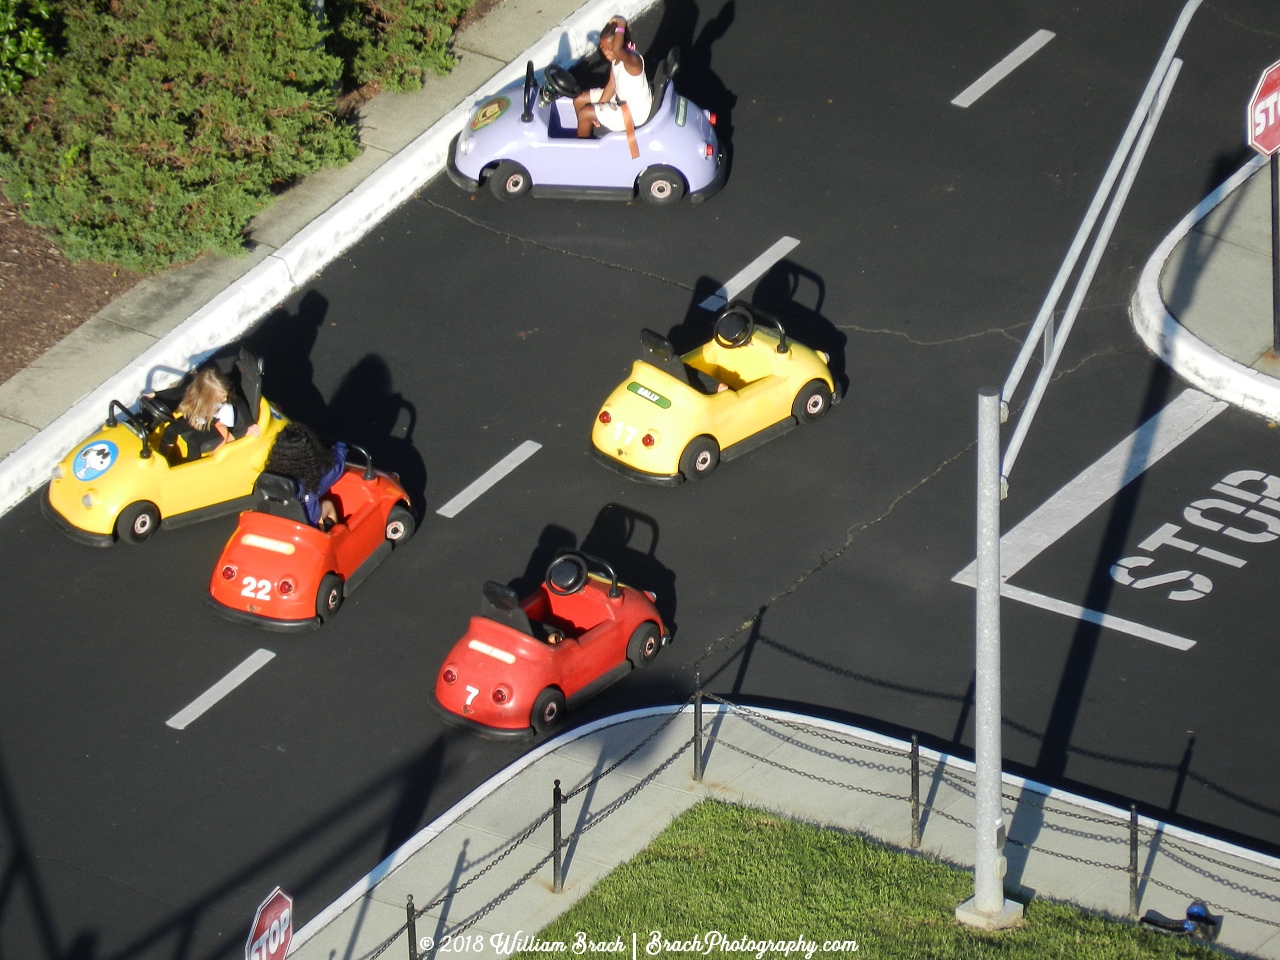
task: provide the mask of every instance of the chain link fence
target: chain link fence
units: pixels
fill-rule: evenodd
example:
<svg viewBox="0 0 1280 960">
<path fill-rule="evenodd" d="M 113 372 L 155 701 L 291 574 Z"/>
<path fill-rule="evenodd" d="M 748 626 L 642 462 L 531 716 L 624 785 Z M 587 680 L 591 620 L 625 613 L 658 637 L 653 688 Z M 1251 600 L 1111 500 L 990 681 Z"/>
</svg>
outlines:
<svg viewBox="0 0 1280 960">
<path fill-rule="evenodd" d="M 427 913 L 451 901 L 496 868 L 549 822 L 553 823 L 551 848 L 506 887 L 461 921 L 440 932 L 441 939 L 461 936 L 550 866 L 553 892 L 562 890 L 563 851 L 627 805 L 693 748 L 693 780 L 702 781 L 709 749 L 716 746 L 759 765 L 835 789 L 902 804 L 903 820 L 910 823 L 909 846 L 921 846 L 930 817 L 968 828 L 972 822 L 920 797 L 922 779 L 936 792 L 943 785 L 962 797 L 973 798 L 974 778 L 947 756 L 922 754 L 916 737 L 900 746 L 875 743 L 729 701 L 700 689 L 609 765 L 565 793 L 555 779 L 552 806 L 492 854 L 482 868 L 421 907 L 408 897 L 404 924 L 357 960 L 376 960 L 398 943 L 412 960 L 431 956 L 431 951 L 421 952 L 415 926 Z M 1052 843 L 1005 838 L 1014 848 L 1129 877 L 1129 915 L 1136 918 L 1140 885 L 1149 884 L 1189 900 L 1201 899 L 1218 912 L 1279 929 L 1280 922 L 1179 888 L 1151 875 L 1158 856 L 1211 884 L 1266 903 L 1280 904 L 1280 867 L 1268 872 L 1252 860 L 1249 866 L 1229 862 L 1166 836 L 1163 824 L 1142 824 L 1135 807 L 1108 817 L 1056 796 L 1026 790 L 1003 792 L 1005 814 L 1031 813 L 1041 826 L 1037 833 L 1057 834 L 1088 845 L 1090 857 L 1053 848 Z M 599 809 L 584 813 L 579 828 L 562 836 L 561 805 L 607 779 L 689 713 L 693 715 L 692 733 L 625 791 Z M 728 716 L 790 748 L 789 764 L 736 742 L 719 731 Z M 902 793 L 867 785 L 868 777 L 901 777 L 910 787 Z M 807 756 L 825 762 L 827 773 L 818 773 L 794 761 Z M 709 723 L 704 717 L 703 701 L 714 704 L 716 717 Z M 829 776 L 833 762 L 846 775 Z M 1140 854 L 1146 849 L 1147 867 L 1139 868 Z"/>
</svg>

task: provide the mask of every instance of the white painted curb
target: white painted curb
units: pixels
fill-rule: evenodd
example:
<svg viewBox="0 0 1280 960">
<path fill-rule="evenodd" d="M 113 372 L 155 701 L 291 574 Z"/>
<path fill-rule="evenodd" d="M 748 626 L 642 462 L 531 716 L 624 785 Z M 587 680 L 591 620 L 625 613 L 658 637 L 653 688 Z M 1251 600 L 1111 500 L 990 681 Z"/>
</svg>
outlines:
<svg viewBox="0 0 1280 960">
<path fill-rule="evenodd" d="M 46 482 L 54 466 L 74 445 L 99 428 L 111 398 L 132 404 L 142 392 L 171 384 L 205 356 L 242 335 L 283 300 L 359 240 L 380 221 L 446 168 L 448 144 L 465 122 L 473 102 L 523 78 L 528 59 L 540 67 L 552 62 L 566 66 L 587 53 L 592 46 L 591 38 L 613 13 L 633 18 L 651 7 L 657 0 L 589 0 L 373 173 L 359 186 L 163 338 L 0 462 L 0 516 Z"/>
<path fill-rule="evenodd" d="M 1154 251 L 1144 267 L 1130 305 L 1130 318 L 1135 330 L 1148 349 L 1188 382 L 1215 397 L 1274 421 L 1280 420 L 1280 380 L 1254 370 L 1220 353 L 1181 325 L 1169 312 L 1160 292 L 1160 278 L 1165 264 L 1178 244 L 1195 225 L 1268 161 L 1266 157 L 1256 156 L 1188 213 Z"/>
<path fill-rule="evenodd" d="M 485 782 L 407 841 L 294 934 L 289 953 L 306 942 L 357 902 L 449 827 L 510 780 L 559 748 L 608 728 L 641 719 L 679 713 L 693 713 L 692 704 L 644 708 L 600 719 L 546 741 Z M 786 722 L 799 723 L 906 753 L 910 752 L 910 743 L 855 726 L 778 709 L 751 706 L 750 712 Z M 1189 841 L 1212 850 L 1275 869 L 1280 869 L 1280 859 L 1151 818 L 1139 815 L 1140 825 L 1171 837 Z M 1003 771 L 1003 784 L 1117 819 L 1120 824 L 1128 824 L 1130 811 L 1032 781 Z M 974 773 L 974 762 L 921 746 L 920 755 L 940 765 Z M 704 714 L 723 714 L 730 709 L 722 705 L 704 706 Z"/>
</svg>

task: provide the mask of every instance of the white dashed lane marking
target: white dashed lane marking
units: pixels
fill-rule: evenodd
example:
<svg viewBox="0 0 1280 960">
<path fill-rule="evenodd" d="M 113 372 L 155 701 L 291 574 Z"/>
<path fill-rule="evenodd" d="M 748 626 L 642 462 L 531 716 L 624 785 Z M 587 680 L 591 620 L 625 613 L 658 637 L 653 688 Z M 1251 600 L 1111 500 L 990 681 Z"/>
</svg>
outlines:
<svg viewBox="0 0 1280 960">
<path fill-rule="evenodd" d="M 970 106 L 1048 43 L 1056 35 L 1052 31 L 1041 29 L 1034 34 L 951 101 L 953 105 L 963 108 Z"/>
<path fill-rule="evenodd" d="M 440 508 L 436 513 L 447 518 L 452 518 L 481 496 L 540 449 L 542 445 L 530 439 L 521 444 Z"/>
<path fill-rule="evenodd" d="M 166 725 L 177 730 L 182 730 L 247 680 L 276 656 L 274 652 L 260 648 L 186 707 L 166 721 Z"/>
<path fill-rule="evenodd" d="M 743 290 L 762 276 L 776 263 L 797 247 L 801 241 L 788 236 L 784 236 L 711 295 L 699 304 L 701 308 L 711 311 L 719 310 Z"/>
</svg>

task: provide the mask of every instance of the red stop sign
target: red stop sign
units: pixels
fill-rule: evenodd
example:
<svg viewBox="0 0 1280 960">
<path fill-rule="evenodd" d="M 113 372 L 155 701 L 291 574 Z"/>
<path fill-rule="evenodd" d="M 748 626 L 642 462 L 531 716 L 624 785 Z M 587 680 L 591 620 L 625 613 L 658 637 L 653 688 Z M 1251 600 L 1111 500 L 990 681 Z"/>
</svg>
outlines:
<svg viewBox="0 0 1280 960">
<path fill-rule="evenodd" d="M 245 949 L 246 960 L 283 960 L 288 950 L 292 935 L 292 899 L 277 886 L 258 908 Z"/>
<path fill-rule="evenodd" d="M 1263 155 L 1272 155 L 1280 151 L 1280 61 L 1269 67 L 1262 75 L 1249 102 L 1247 117 L 1248 144 Z"/>
</svg>

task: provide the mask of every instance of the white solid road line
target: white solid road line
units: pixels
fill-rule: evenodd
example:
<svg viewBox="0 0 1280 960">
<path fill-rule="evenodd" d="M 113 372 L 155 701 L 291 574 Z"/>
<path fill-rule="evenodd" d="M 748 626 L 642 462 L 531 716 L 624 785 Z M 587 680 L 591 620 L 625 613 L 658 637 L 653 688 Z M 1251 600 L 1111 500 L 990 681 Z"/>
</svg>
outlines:
<svg viewBox="0 0 1280 960">
<path fill-rule="evenodd" d="M 799 245 L 800 241 L 788 236 L 784 236 L 711 295 L 699 304 L 701 308 L 711 311 L 718 310 L 735 297 L 744 289 L 766 273 L 771 267 Z"/>
<path fill-rule="evenodd" d="M 953 105 L 964 108 L 970 106 L 1018 67 L 1046 45 L 1056 34 L 1042 28 L 1025 41 L 951 101 Z"/>
<path fill-rule="evenodd" d="M 1046 609 L 1095 623 L 1179 649 L 1189 649 L 1195 642 L 1097 611 L 1036 594 L 1004 583 L 1115 495 L 1121 489 L 1225 410 L 1229 405 L 1189 388 L 1051 497 L 1000 539 L 1002 595 Z M 976 585 L 976 560 L 954 576 L 952 581 L 971 587 Z"/>
<path fill-rule="evenodd" d="M 540 449 L 542 445 L 534 441 L 527 440 L 506 456 L 439 509 L 436 513 L 447 518 L 454 517 Z"/>
<path fill-rule="evenodd" d="M 166 721 L 166 725 L 177 730 L 182 730 L 244 682 L 276 656 L 274 652 L 264 649 L 259 649 L 186 707 Z"/>
</svg>

